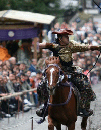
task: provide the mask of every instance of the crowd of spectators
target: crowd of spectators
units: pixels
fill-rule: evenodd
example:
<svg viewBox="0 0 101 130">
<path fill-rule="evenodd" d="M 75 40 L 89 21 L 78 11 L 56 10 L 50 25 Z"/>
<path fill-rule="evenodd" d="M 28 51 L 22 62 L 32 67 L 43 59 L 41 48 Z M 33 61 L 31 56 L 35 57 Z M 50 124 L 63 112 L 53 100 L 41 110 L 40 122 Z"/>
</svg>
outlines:
<svg viewBox="0 0 101 130">
<path fill-rule="evenodd" d="M 36 68 L 37 60 L 33 58 L 30 66 L 28 66 L 24 63 L 23 62 L 19 63 L 16 62 L 16 58 L 14 57 L 12 57 L 8 60 L 4 61 L 4 62 L 0 60 L 0 97 L 1 97 L 13 94 L 17 92 L 21 92 L 27 90 L 32 89 L 37 87 L 39 82 L 40 82 L 42 77 L 42 73 Z M 31 91 L 33 92 L 28 92 L 23 95 L 25 96 L 20 96 L 12 97 L 8 100 L 5 100 L 1 101 L 0 106 L 0 115 L 4 115 L 4 117 L 9 117 L 15 114 L 15 112 L 19 110 L 20 111 L 24 110 L 24 112 L 28 111 L 32 108 L 30 107 L 36 107 L 40 104 L 38 104 L 38 100 L 37 91 Z"/>
<path fill-rule="evenodd" d="M 37 88 L 39 82 L 41 81 L 42 77 L 42 72 L 45 67 L 45 62 L 44 62 L 47 56 L 48 57 L 52 55 L 52 53 L 48 50 L 46 49 L 45 51 L 43 48 L 42 53 L 42 58 L 38 59 L 38 62 L 36 59 L 32 59 L 29 66 L 23 62 L 16 61 L 18 60 L 14 57 L 12 57 L 5 61 L 0 60 L 0 97 L 12 94 L 16 92 L 20 92 L 26 90 L 28 90 L 32 88 Z M 93 45 L 101 45 L 101 24 L 97 23 L 98 22 L 93 23 L 92 20 L 87 21 L 82 27 L 78 28 L 77 27 L 77 23 L 75 22 L 70 23 L 72 24 L 68 24 L 64 22 L 60 25 L 61 24 L 57 23 L 49 31 L 45 30 L 43 30 L 43 37 L 42 41 L 45 42 L 49 42 L 51 43 L 55 41 L 56 35 L 52 35 L 52 31 L 54 30 L 65 29 L 63 28 L 71 29 L 74 33 L 74 35 L 70 36 L 70 40 L 75 40 L 79 43 L 81 44 L 83 43 Z M 84 74 L 88 74 L 92 84 L 94 84 L 98 83 L 101 78 L 101 57 L 98 58 L 100 59 L 96 62 L 97 58 L 100 52 L 98 51 L 89 51 L 85 52 L 79 53 L 74 53 L 73 56 L 73 65 L 81 67 L 83 70 Z M 8 100 L 3 100 L 0 104 L 0 111 L 1 115 L 3 112 L 5 117 L 7 113 L 9 116 L 13 115 L 14 110 L 15 111 L 18 111 L 18 107 L 20 110 L 24 109 L 25 112 L 29 110 L 33 105 L 36 107 L 39 105 L 37 91 L 33 91 L 35 92 L 31 92 L 25 93 L 25 95 L 24 96 L 20 96 L 14 97 Z M 90 69 L 92 69 L 93 68 L 93 69 L 90 73 L 88 73 Z M 96 63 L 96 66 L 94 69 L 93 65 Z M 23 104 L 24 104 L 24 108 L 23 109 Z M 26 109 L 26 105 L 27 103 L 27 107 Z M 9 113 L 8 111 L 9 109 Z"/>
</svg>

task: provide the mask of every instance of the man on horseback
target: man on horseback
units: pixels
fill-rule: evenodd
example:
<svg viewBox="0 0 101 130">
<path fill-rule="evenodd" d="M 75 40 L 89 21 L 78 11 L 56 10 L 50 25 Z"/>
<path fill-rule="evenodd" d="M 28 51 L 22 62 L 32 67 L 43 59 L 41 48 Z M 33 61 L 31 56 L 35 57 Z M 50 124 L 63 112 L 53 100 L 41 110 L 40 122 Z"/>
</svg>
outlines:
<svg viewBox="0 0 101 130">
<path fill-rule="evenodd" d="M 93 113 L 93 111 L 89 109 L 90 107 L 90 102 L 95 100 L 96 97 L 95 94 L 92 89 L 89 81 L 88 80 L 87 76 L 82 73 L 81 71 L 82 69 L 78 72 L 78 68 L 77 70 L 75 66 L 74 68 L 73 65 L 72 53 L 81 52 L 92 50 L 101 50 L 101 46 L 92 46 L 88 44 L 80 44 L 73 40 L 69 41 L 69 35 L 73 35 L 73 32 L 70 30 L 65 29 L 61 29 L 58 31 L 53 31 L 52 33 L 57 35 L 56 43 L 41 43 L 40 42 L 39 47 L 43 49 L 48 49 L 52 51 L 53 52 L 53 56 L 59 57 L 62 68 L 63 72 L 64 71 L 68 78 L 68 81 L 72 82 L 74 86 L 76 86 L 78 89 L 80 93 L 81 97 L 80 104 L 79 113 L 78 115 L 81 115 L 85 117 L 91 116 Z M 36 114 L 39 116 L 43 116 L 44 112 L 45 109 L 47 105 L 47 100 L 45 96 L 46 101 L 44 107 L 41 109 L 36 111 Z M 37 89 L 40 96 L 41 91 L 46 87 L 45 85 L 45 81 L 43 80 L 39 85 L 38 89 Z M 80 114 L 81 111 L 82 114 Z M 47 97 L 48 99 L 48 96 Z"/>
</svg>

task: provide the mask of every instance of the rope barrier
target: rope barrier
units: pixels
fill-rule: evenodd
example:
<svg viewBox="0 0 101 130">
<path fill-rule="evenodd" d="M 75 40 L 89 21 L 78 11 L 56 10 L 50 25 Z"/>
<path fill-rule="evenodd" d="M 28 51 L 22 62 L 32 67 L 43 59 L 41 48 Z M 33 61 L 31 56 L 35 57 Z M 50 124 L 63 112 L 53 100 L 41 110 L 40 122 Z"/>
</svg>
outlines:
<svg viewBox="0 0 101 130">
<path fill-rule="evenodd" d="M 6 96 L 0 97 L 0 101 L 11 98 L 12 97 L 14 97 L 22 95 L 28 92 L 31 92 L 37 90 L 37 88 L 33 88 L 35 89 L 26 90 L 21 92 L 19 92 L 12 94 Z"/>
<path fill-rule="evenodd" d="M 37 90 L 37 88 L 31 89 L 30 90 L 25 90 L 26 91 L 18 92 L 6 96 L 0 97 L 0 103 L 2 100 L 10 99 L 11 97 L 16 97 L 17 96 L 23 95 L 26 94 L 28 92 L 36 91 Z M 8 128 L 0 128 L 0 130 L 8 130 L 8 129 L 12 129 L 13 128 L 13 129 L 22 125 L 23 125 L 29 122 L 29 121 L 31 121 L 31 130 L 33 130 L 33 117 L 30 118 L 29 120 L 22 123 L 19 123 L 19 124 L 11 127 L 8 127 Z M 19 100 L 18 100 L 18 104 L 19 104 Z M 20 108 L 18 107 L 18 109 Z M 9 111 L 9 110 L 8 110 Z M 19 111 L 19 110 L 18 110 Z M 9 112 L 8 112 L 9 113 Z M 19 113 L 19 112 L 18 112 Z M 9 118 L 8 119 L 9 119 Z M 8 122 L 9 123 L 9 122 Z"/>
</svg>

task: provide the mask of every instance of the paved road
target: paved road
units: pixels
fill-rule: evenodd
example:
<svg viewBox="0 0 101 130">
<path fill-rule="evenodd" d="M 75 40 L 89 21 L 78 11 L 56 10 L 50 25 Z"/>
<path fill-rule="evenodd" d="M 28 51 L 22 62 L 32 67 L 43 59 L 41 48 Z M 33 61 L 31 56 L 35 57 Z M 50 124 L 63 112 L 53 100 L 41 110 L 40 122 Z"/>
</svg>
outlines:
<svg viewBox="0 0 101 130">
<path fill-rule="evenodd" d="M 10 119 L 5 118 L 1 120 L 0 121 L 0 130 L 32 130 L 31 128 L 32 120 L 32 119 L 29 118 L 33 117 L 33 129 L 34 130 L 47 130 L 47 126 L 48 122 L 47 123 L 47 119 L 46 117 L 46 121 L 43 123 L 39 125 L 36 122 L 36 120 L 39 120 L 39 118 L 35 113 L 36 109 L 34 108 L 28 112 L 24 113 L 25 114 L 21 113 L 18 115 L 16 116 L 18 117 L 14 117 L 8 118 Z M 96 85 L 94 85 L 92 86 L 97 96 L 97 97 L 96 101 L 92 102 L 91 105 L 91 109 L 95 110 L 94 111 L 94 113 L 90 118 L 89 116 L 88 121 L 87 130 L 101 130 L 101 82 L 100 82 Z M 76 127 L 75 130 L 81 130 L 80 126 L 81 120 L 81 119 L 79 116 L 78 119 L 76 123 Z M 64 126 L 62 126 L 62 130 L 66 130 L 66 127 Z"/>
</svg>

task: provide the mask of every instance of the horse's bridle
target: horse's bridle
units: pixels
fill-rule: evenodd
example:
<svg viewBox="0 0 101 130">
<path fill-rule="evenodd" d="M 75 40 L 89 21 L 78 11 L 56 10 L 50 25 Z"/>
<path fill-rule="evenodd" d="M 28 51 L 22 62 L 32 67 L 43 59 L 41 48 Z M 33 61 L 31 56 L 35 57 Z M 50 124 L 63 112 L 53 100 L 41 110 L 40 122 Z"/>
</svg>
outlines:
<svg viewBox="0 0 101 130">
<path fill-rule="evenodd" d="M 47 87 L 48 91 L 49 90 L 48 83 L 48 81 L 46 77 L 46 71 L 50 66 L 54 66 L 58 68 L 59 70 L 59 77 L 56 85 L 52 87 L 54 88 L 51 89 L 55 89 L 58 85 L 59 87 L 60 82 L 61 83 L 65 76 L 64 75 L 60 67 L 56 64 L 49 64 L 44 71 L 44 79 L 46 83 Z"/>
<path fill-rule="evenodd" d="M 66 81 L 66 82 L 62 84 L 65 86 L 70 86 L 70 89 L 67 100 L 66 101 L 66 102 L 58 104 L 54 104 L 50 103 L 49 102 L 50 97 L 49 97 L 47 105 L 52 106 L 60 106 L 68 104 L 69 100 L 70 101 L 72 94 L 72 83 L 70 83 Z M 56 64 L 49 64 L 45 70 L 44 73 L 45 78 L 47 81 L 46 76 L 46 72 L 47 68 L 51 66 L 55 66 L 58 67 L 59 71 L 59 76 L 58 81 L 56 85 L 56 86 L 53 87 L 54 90 L 58 85 L 59 87 L 60 82 L 61 83 L 65 76 L 64 73 L 60 73 L 62 72 L 62 69 Z M 47 84 L 47 88 L 48 86 L 48 82 L 46 82 Z"/>
</svg>

